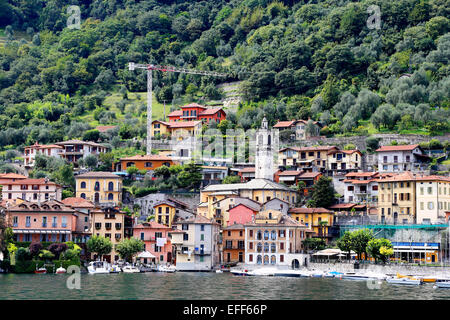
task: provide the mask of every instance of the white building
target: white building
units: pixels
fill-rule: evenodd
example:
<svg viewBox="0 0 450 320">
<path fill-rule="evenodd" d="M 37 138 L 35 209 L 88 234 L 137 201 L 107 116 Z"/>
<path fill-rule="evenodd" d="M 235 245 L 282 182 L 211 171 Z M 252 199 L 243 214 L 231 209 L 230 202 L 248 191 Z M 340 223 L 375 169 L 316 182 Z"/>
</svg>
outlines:
<svg viewBox="0 0 450 320">
<path fill-rule="evenodd" d="M 343 181 L 345 185 L 344 198 L 344 203 L 366 203 L 366 201 L 376 204 L 378 197 L 378 182 L 380 175 L 376 172 L 353 172 L 345 175 L 345 180 Z"/>
<path fill-rule="evenodd" d="M 418 224 L 445 223 L 446 216 L 446 212 L 450 212 L 450 177 L 448 177 L 433 175 L 428 176 L 416 175 L 416 220 Z"/>
<path fill-rule="evenodd" d="M 274 137 L 271 131 L 268 127 L 268 120 L 264 117 L 262 121 L 261 129 L 258 130 L 256 134 L 256 145 L 255 168 L 255 179 L 265 179 L 273 181 L 274 165 L 273 157 L 274 153 L 273 145 Z"/>
<path fill-rule="evenodd" d="M 200 215 L 197 215 L 184 220 L 180 220 L 174 224 L 177 228 L 170 233 L 172 238 L 171 242 L 175 246 L 176 268 L 179 271 L 212 271 L 214 267 L 220 263 L 219 246 L 219 224 Z"/>
<path fill-rule="evenodd" d="M 34 160 L 37 154 L 40 154 L 48 156 L 56 157 L 60 157 L 62 152 L 64 148 L 62 146 L 51 144 L 53 145 L 41 145 L 36 142 L 34 145 L 25 147 L 24 150 L 24 163 L 25 167 L 30 167 L 34 166 Z"/>
<path fill-rule="evenodd" d="M 46 201 L 53 200 L 61 201 L 62 197 L 62 186 L 59 185 L 45 178 L 37 179 L 30 179 L 21 179 L 13 181 L 6 181 L 2 182 L 2 200 L 12 200 L 19 199 L 28 201 L 33 202 L 42 202 Z"/>
<path fill-rule="evenodd" d="M 380 173 L 387 172 L 420 171 L 426 170 L 428 165 L 429 157 L 425 155 L 423 149 L 417 144 L 413 145 L 383 146 L 376 150 L 378 157 L 378 170 Z"/>
</svg>

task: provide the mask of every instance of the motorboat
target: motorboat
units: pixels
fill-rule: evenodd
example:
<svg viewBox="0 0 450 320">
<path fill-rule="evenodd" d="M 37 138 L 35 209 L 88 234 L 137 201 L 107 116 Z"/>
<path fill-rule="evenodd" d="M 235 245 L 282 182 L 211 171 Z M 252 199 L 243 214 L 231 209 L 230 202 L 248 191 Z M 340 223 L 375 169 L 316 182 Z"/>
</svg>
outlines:
<svg viewBox="0 0 450 320">
<path fill-rule="evenodd" d="M 130 265 L 128 265 L 124 267 L 123 266 L 122 271 L 125 273 L 140 273 L 140 271 L 137 267 Z"/>
<path fill-rule="evenodd" d="M 119 273 L 121 272 L 121 268 L 117 265 L 115 264 L 111 266 L 109 270 L 109 273 Z"/>
<path fill-rule="evenodd" d="M 437 279 L 434 286 L 432 287 L 435 288 L 450 288 L 450 279 Z"/>
<path fill-rule="evenodd" d="M 142 272 L 151 272 L 156 271 L 150 266 L 145 265 L 142 265 L 138 266 L 138 267 L 141 273 Z"/>
<path fill-rule="evenodd" d="M 434 283 L 438 280 L 437 279 L 436 277 L 422 276 L 417 276 L 418 279 L 422 280 L 422 282 L 427 283 Z"/>
<path fill-rule="evenodd" d="M 286 270 L 277 270 L 274 274 L 274 276 L 281 277 L 309 277 L 310 275 L 310 274 L 302 270 L 288 269 Z"/>
<path fill-rule="evenodd" d="M 41 267 L 41 268 L 36 269 L 34 273 L 37 274 L 45 274 L 47 273 L 47 269 L 45 267 Z"/>
<path fill-rule="evenodd" d="M 331 278 L 332 277 L 339 277 L 345 274 L 340 272 L 334 271 L 329 271 L 328 273 L 327 271 L 325 277 Z"/>
<path fill-rule="evenodd" d="M 311 270 L 310 272 L 309 270 L 310 277 L 319 278 L 320 278 L 324 277 L 325 273 L 326 272 L 315 270 Z"/>
<path fill-rule="evenodd" d="M 223 273 L 223 271 L 221 270 L 217 270 L 214 272 L 219 273 Z"/>
<path fill-rule="evenodd" d="M 176 267 L 173 265 L 168 266 L 166 265 L 159 265 L 157 269 L 158 272 L 166 272 L 171 273 L 176 272 Z"/>
<path fill-rule="evenodd" d="M 386 275 L 369 272 L 365 273 L 361 273 L 359 274 L 353 273 L 347 273 L 336 276 L 338 277 L 345 280 L 358 280 L 362 281 L 373 280 L 384 280 L 388 277 Z"/>
<path fill-rule="evenodd" d="M 88 270 L 89 274 L 109 274 L 110 272 L 107 262 L 103 261 L 91 261 L 88 266 Z"/>
<path fill-rule="evenodd" d="M 57 268 L 55 273 L 58 274 L 63 274 L 67 272 L 66 269 L 61 266 L 58 268 Z"/>
<path fill-rule="evenodd" d="M 251 276 L 274 276 L 277 271 L 278 273 L 278 269 L 274 268 L 259 268 L 248 272 L 248 275 Z"/>
<path fill-rule="evenodd" d="M 388 277 L 386 280 L 387 283 L 405 285 L 418 285 L 422 284 L 422 283 L 421 279 L 415 278 L 414 277 L 401 275 L 397 273 L 397 276 L 395 277 Z"/>
<path fill-rule="evenodd" d="M 230 269 L 230 273 L 237 276 L 248 276 L 248 274 L 249 270 L 247 269 Z"/>
</svg>

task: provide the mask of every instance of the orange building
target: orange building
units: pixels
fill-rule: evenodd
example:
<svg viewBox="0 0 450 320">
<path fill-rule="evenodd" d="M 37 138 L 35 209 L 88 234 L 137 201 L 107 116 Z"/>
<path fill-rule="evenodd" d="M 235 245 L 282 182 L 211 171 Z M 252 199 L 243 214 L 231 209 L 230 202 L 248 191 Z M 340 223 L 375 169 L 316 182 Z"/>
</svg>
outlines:
<svg viewBox="0 0 450 320">
<path fill-rule="evenodd" d="M 154 170 L 162 166 L 166 166 L 169 167 L 175 164 L 171 157 L 159 155 L 137 155 L 135 156 L 127 157 L 119 159 L 119 162 L 113 164 L 113 170 L 116 172 L 126 172 L 126 168 L 134 166 L 140 170 L 148 170 L 146 171 Z"/>
<path fill-rule="evenodd" d="M 223 259 L 224 263 L 234 262 L 245 263 L 245 230 L 244 225 L 240 224 L 235 224 L 230 226 L 223 229 Z"/>
</svg>

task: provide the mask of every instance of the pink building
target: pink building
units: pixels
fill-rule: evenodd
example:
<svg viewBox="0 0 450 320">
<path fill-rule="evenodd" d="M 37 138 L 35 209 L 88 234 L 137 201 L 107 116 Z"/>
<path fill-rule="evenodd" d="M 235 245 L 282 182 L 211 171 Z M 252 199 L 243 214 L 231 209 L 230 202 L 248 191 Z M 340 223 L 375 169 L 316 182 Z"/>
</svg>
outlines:
<svg viewBox="0 0 450 320">
<path fill-rule="evenodd" d="M 21 203 L 7 208 L 6 213 L 8 224 L 12 227 L 14 235 L 15 241 L 22 242 L 40 242 L 44 241 L 53 242 L 64 242 L 72 240 L 72 234 L 77 231 L 77 221 L 78 215 L 76 211 L 66 206 L 62 203 L 58 201 L 49 201 L 37 203 L 25 201 Z"/>
<path fill-rule="evenodd" d="M 230 226 L 234 224 L 246 224 L 252 222 L 253 216 L 258 213 L 258 211 L 242 203 L 228 210 L 229 214 L 229 217 L 227 225 Z"/>
<path fill-rule="evenodd" d="M 133 235 L 134 237 L 143 241 L 145 245 L 144 251 L 147 251 L 156 256 L 156 263 L 163 263 L 172 262 L 172 245 L 168 233 L 174 230 L 164 225 L 152 221 L 140 224 L 133 227 Z"/>
</svg>

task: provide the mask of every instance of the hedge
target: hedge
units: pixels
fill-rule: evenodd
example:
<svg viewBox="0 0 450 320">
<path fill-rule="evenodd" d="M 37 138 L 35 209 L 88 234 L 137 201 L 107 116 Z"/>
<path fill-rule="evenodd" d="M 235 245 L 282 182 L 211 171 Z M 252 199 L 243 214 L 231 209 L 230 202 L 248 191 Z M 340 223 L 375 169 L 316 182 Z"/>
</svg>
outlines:
<svg viewBox="0 0 450 320">
<path fill-rule="evenodd" d="M 36 269 L 36 263 L 38 268 L 43 267 L 46 262 L 42 260 L 27 260 L 25 261 L 16 261 L 16 264 L 13 266 L 11 266 L 12 271 L 16 273 L 33 273 Z M 60 267 L 62 262 L 62 267 L 67 270 L 70 265 L 75 265 L 80 267 L 81 264 L 79 259 L 65 260 L 53 260 L 48 264 L 54 264 L 54 268 L 50 266 L 46 267 L 48 273 L 52 273 L 56 271 L 56 269 Z"/>
</svg>

